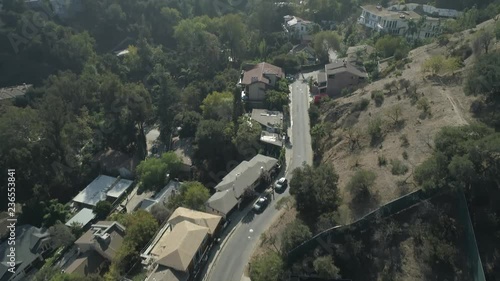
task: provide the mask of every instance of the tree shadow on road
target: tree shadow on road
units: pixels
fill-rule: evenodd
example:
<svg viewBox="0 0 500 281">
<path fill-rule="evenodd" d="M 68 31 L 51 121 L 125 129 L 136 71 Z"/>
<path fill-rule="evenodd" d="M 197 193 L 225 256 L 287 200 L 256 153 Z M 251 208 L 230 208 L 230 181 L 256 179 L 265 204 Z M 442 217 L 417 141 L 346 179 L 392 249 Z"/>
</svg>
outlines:
<svg viewBox="0 0 500 281">
<path fill-rule="evenodd" d="M 242 222 L 243 223 L 247 224 L 251 222 L 252 222 L 255 216 L 255 212 L 254 211 L 250 211 L 243 217 Z"/>
</svg>

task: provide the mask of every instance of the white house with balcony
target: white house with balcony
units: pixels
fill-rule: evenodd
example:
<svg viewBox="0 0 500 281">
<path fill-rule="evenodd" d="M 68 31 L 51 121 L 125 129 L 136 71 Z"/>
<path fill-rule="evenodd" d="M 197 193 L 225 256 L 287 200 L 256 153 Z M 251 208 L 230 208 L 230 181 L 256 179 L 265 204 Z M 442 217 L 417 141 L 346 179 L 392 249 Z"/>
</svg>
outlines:
<svg viewBox="0 0 500 281">
<path fill-rule="evenodd" d="M 441 19 L 418 14 L 414 11 L 408 9 L 402 10 L 398 10 L 397 5 L 386 8 L 374 5 L 366 5 L 361 7 L 362 9 L 362 13 L 358 19 L 358 23 L 375 30 L 381 32 L 394 35 L 404 36 L 408 38 L 419 39 L 423 39 L 433 37 L 441 33 L 442 29 L 442 21 Z"/>
<path fill-rule="evenodd" d="M 283 26 L 286 33 L 291 37 L 298 39 L 307 41 L 311 40 L 311 36 L 315 23 L 307 20 L 305 20 L 295 16 L 286 15 L 284 18 L 284 22 Z"/>
</svg>

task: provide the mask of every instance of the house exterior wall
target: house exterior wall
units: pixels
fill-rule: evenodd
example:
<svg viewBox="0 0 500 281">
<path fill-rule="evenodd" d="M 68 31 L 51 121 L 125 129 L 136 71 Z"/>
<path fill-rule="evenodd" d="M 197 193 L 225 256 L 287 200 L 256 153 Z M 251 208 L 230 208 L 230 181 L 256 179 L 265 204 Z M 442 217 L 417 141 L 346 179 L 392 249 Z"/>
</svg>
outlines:
<svg viewBox="0 0 500 281">
<path fill-rule="evenodd" d="M 270 84 L 271 86 L 275 86 L 277 81 L 277 76 L 274 74 L 265 74 L 264 76 L 270 80 Z"/>
<path fill-rule="evenodd" d="M 377 31 L 382 31 L 393 35 L 404 36 L 414 38 L 418 38 L 423 39 L 433 37 L 442 32 L 441 24 L 441 20 L 432 18 L 426 18 L 424 25 L 421 27 L 420 31 L 415 34 L 411 35 L 407 35 L 408 25 L 409 19 L 403 18 L 384 17 L 378 16 L 368 11 L 363 9 L 362 13 L 357 22 L 369 28 L 373 29 Z"/>
<path fill-rule="evenodd" d="M 252 84 L 247 87 L 248 95 L 248 100 L 251 101 L 264 101 L 265 97 L 265 92 L 266 88 L 265 84 L 261 82 L 257 82 Z"/>
<path fill-rule="evenodd" d="M 333 78 L 329 77 L 328 76 L 327 88 L 326 93 L 330 96 L 336 96 L 341 94 L 342 89 L 351 87 L 359 85 L 366 82 L 364 81 L 367 79 L 363 79 L 348 72 L 341 72 L 343 73 L 339 73 L 335 74 Z"/>
</svg>

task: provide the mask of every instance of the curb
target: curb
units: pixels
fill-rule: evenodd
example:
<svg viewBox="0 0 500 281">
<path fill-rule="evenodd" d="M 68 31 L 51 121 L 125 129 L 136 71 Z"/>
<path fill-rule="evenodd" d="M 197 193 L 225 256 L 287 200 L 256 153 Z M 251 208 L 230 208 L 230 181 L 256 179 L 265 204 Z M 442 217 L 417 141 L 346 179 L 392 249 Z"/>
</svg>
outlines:
<svg viewBox="0 0 500 281">
<path fill-rule="evenodd" d="M 215 254 L 213 260 L 210 264 L 207 269 L 207 273 L 206 273 L 204 278 L 202 279 L 203 281 L 208 280 L 209 275 L 210 276 L 213 265 L 216 264 L 218 257 L 223 249 L 225 245 L 232 235 L 236 229 L 240 227 L 241 223 L 241 220 L 228 234 L 225 238 L 220 245 L 220 249 Z"/>
</svg>

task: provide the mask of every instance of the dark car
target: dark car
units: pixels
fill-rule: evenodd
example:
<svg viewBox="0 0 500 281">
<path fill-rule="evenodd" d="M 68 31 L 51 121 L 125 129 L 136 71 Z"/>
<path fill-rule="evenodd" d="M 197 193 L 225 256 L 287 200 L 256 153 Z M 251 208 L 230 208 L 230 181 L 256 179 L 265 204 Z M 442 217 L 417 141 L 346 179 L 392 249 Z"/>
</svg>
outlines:
<svg viewBox="0 0 500 281">
<path fill-rule="evenodd" d="M 258 213 L 263 212 L 265 208 L 266 208 L 269 203 L 269 198 L 268 200 L 267 196 L 263 196 L 259 197 L 255 204 L 254 203 L 253 210 Z"/>
</svg>

